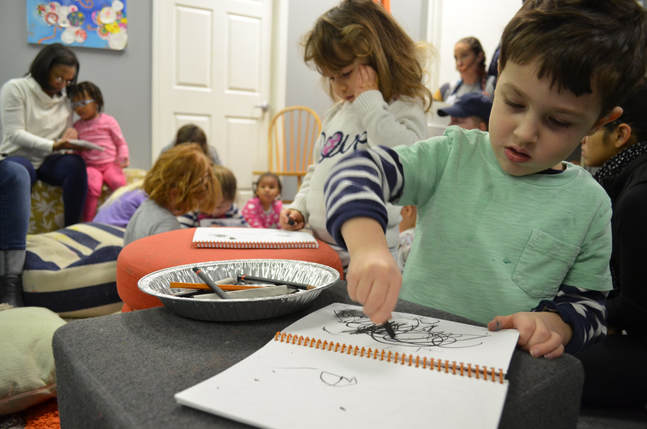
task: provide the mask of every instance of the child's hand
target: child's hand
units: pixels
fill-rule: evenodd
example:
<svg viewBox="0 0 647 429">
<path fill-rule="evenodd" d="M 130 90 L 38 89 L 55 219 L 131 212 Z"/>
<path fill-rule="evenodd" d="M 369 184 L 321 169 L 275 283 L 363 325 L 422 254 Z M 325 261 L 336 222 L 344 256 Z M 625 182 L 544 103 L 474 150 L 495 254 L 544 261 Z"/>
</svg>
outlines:
<svg viewBox="0 0 647 429">
<path fill-rule="evenodd" d="M 121 168 L 125 168 L 129 166 L 129 158 L 125 157 L 127 158 L 120 158 L 119 161 L 119 165 Z"/>
<path fill-rule="evenodd" d="M 78 133 L 76 129 L 74 128 L 67 128 L 61 137 L 61 140 L 78 139 Z"/>
<path fill-rule="evenodd" d="M 513 328 L 519 331 L 519 338 L 518 343 L 521 348 L 528 351 L 534 357 L 542 356 L 549 359 L 555 358 L 561 356 L 564 351 L 564 345 L 568 343 L 572 335 L 572 328 L 562 320 L 559 314 L 550 312 L 519 312 L 511 315 L 503 316 L 496 316 L 493 320 L 488 323 L 488 329 L 494 331 L 501 329 Z"/>
<path fill-rule="evenodd" d="M 402 280 L 400 269 L 389 250 L 383 230 L 379 223 L 373 219 L 359 217 L 348 220 L 343 224 L 341 232 L 349 251 L 350 263 L 347 275 L 348 294 L 351 299 L 362 304 L 364 313 L 376 324 L 380 324 L 389 320 L 397 302 Z"/>
<path fill-rule="evenodd" d="M 377 77 L 377 73 L 375 71 L 371 66 L 365 64 L 361 64 L 357 66 L 357 73 L 355 89 L 355 99 L 362 93 L 368 90 L 379 90 Z"/>
<path fill-rule="evenodd" d="M 347 273 L 347 281 L 349 297 L 353 300 L 362 304 L 364 313 L 376 324 L 381 324 L 391 319 L 391 312 L 395 308 L 402 283 L 401 272 L 395 260 L 386 247 L 373 247 L 352 254 L 350 263 Z"/>
<path fill-rule="evenodd" d="M 305 223 L 304 218 L 301 212 L 297 210 L 285 208 L 281 211 L 279 221 L 279 225 L 281 229 L 288 230 L 299 230 L 305 227 Z"/>
</svg>

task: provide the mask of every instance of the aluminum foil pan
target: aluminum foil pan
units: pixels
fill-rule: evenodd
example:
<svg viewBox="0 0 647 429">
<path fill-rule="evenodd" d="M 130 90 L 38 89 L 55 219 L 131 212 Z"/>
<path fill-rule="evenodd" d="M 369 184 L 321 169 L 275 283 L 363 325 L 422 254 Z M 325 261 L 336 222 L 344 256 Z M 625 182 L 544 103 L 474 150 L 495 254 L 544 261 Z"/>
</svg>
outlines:
<svg viewBox="0 0 647 429">
<path fill-rule="evenodd" d="M 248 259 L 244 260 L 231 260 L 182 265 L 159 270 L 144 276 L 138 282 L 138 287 L 142 292 L 158 297 L 168 309 L 179 315 L 193 319 L 211 321 L 238 321 L 255 320 L 276 317 L 296 311 L 308 305 L 324 290 L 332 286 L 340 277 L 338 272 L 333 268 L 316 263 L 293 260 L 271 259 Z M 285 295 L 245 299 L 207 300 L 178 296 L 191 291 L 187 289 L 170 289 L 170 282 L 203 282 L 191 269 L 197 265 L 215 281 L 240 274 L 291 281 L 316 286 L 312 289 L 299 291 Z"/>
</svg>

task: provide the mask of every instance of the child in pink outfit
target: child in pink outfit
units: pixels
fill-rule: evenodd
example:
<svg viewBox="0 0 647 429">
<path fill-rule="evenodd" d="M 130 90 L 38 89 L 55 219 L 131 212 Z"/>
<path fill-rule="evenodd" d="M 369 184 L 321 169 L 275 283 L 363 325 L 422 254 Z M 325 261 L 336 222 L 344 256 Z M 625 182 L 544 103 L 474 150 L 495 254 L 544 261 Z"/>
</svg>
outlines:
<svg viewBox="0 0 647 429">
<path fill-rule="evenodd" d="M 129 166 L 129 150 L 119 125 L 115 118 L 102 112 L 103 104 L 103 97 L 98 87 L 92 83 L 85 81 L 75 86 L 71 93 L 72 106 L 80 118 L 73 126 L 77 130 L 79 139 L 88 141 L 102 147 L 103 150 L 93 149 L 85 150 L 80 153 L 86 163 L 88 182 L 88 188 L 83 216 L 83 221 L 91 221 L 96 213 L 98 200 L 101 194 L 103 183 L 107 184 L 113 191 L 126 184 L 126 179 L 122 168 Z"/>
<path fill-rule="evenodd" d="M 255 192 L 256 196 L 248 201 L 242 210 L 242 214 L 250 227 L 261 228 L 279 228 L 279 217 L 282 207 L 282 201 L 276 198 L 281 194 L 282 186 L 278 176 L 269 172 L 261 175 L 256 185 Z"/>
</svg>

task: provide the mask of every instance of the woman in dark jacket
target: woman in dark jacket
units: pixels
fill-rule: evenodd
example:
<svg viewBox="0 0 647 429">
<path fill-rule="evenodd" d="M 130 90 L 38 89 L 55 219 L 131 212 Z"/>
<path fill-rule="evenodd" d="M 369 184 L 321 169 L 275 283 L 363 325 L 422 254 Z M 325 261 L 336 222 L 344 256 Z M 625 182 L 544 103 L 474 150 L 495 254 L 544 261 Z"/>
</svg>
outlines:
<svg viewBox="0 0 647 429">
<path fill-rule="evenodd" d="M 608 295 L 608 337 L 585 350 L 578 356 L 583 363 L 586 375 L 583 396 L 583 406 L 644 406 L 647 402 L 647 290 L 647 85 L 641 85 L 622 105 L 623 115 L 617 120 L 604 126 L 594 134 L 585 138 L 582 145 L 582 158 L 584 165 L 602 167 L 593 175 L 607 192 L 612 202 L 612 252 L 610 264 L 614 290 Z"/>
</svg>

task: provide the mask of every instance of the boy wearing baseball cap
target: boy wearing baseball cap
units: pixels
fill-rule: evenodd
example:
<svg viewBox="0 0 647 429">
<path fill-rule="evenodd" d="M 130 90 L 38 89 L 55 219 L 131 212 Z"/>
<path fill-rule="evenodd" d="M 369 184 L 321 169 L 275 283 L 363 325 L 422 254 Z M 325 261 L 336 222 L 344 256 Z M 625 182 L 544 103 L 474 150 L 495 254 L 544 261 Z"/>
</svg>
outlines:
<svg viewBox="0 0 647 429">
<path fill-rule="evenodd" d="M 489 122 L 490 112 L 492 108 L 492 100 L 484 94 L 475 92 L 465 94 L 458 98 L 453 105 L 438 109 L 438 115 L 442 117 L 449 116 L 451 117 L 449 125 L 456 125 L 465 129 L 479 129 L 483 131 L 487 131 Z"/>
</svg>

